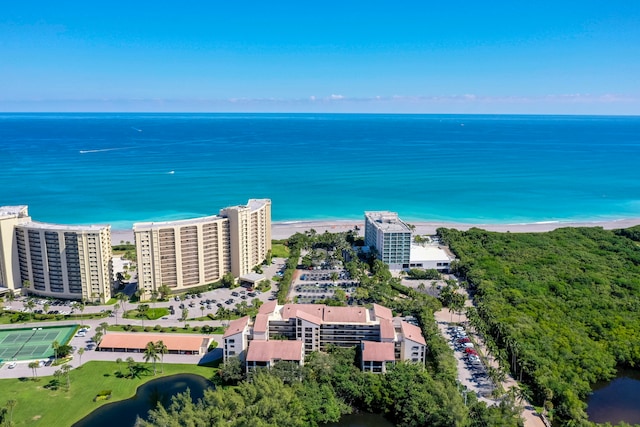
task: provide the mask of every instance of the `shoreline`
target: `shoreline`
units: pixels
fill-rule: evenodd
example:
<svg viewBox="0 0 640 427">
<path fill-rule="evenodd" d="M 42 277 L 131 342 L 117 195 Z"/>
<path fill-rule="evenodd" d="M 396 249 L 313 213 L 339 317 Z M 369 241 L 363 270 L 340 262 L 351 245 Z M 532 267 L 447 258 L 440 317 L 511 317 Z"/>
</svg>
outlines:
<svg viewBox="0 0 640 427">
<path fill-rule="evenodd" d="M 608 230 L 612 229 L 627 228 L 640 224 L 640 218 L 628 218 L 613 220 L 557 221 L 545 221 L 529 223 L 461 223 L 450 221 L 404 221 L 415 226 L 415 233 L 422 235 L 434 235 L 437 228 L 452 228 L 464 231 L 474 227 L 489 231 L 521 233 L 530 232 L 545 232 L 566 227 L 601 227 Z M 330 232 L 335 233 L 353 230 L 357 225 L 360 229 L 360 234 L 364 234 L 364 220 L 333 219 L 331 220 L 314 220 L 282 221 L 272 222 L 272 240 L 279 240 L 285 239 L 298 232 L 303 232 L 313 229 L 318 233 Z M 117 245 L 122 241 L 134 243 L 133 229 L 111 229 L 111 235 L 112 245 Z"/>
</svg>

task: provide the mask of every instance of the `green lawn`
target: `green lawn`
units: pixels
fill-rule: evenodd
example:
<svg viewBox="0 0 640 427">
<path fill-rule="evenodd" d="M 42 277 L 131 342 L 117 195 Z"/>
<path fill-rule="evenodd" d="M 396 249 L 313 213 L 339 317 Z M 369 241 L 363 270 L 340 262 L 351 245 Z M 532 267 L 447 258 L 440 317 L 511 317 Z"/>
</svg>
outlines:
<svg viewBox="0 0 640 427">
<path fill-rule="evenodd" d="M 108 315 L 104 313 L 62 315 L 57 315 L 37 314 L 33 315 L 29 313 L 8 312 L 0 313 L 0 324 L 15 324 L 18 328 L 21 323 L 32 322 L 45 322 L 66 320 L 75 321 L 79 319 L 97 319 L 104 318 Z"/>
<path fill-rule="evenodd" d="M 274 241 L 272 241 L 272 256 L 275 257 L 288 258 L 289 256 L 289 248 L 282 243 L 277 243 Z"/>
<path fill-rule="evenodd" d="M 197 374 L 210 379 L 216 371 L 212 368 L 183 364 L 164 364 L 164 374 L 160 373 L 160 364 L 156 376 L 153 376 L 151 365 L 149 374 L 138 379 L 117 378 L 116 374 L 120 367 L 114 362 L 102 362 L 92 361 L 70 372 L 71 386 L 69 391 L 62 387 L 55 391 L 44 388 L 53 377 L 43 377 L 36 381 L 22 379 L 0 379 L 0 406 L 4 407 L 7 400 L 12 399 L 18 401 L 12 413 L 15 426 L 26 426 L 35 425 L 55 427 L 55 426 L 68 427 L 104 404 L 132 397 L 139 386 L 153 379 L 174 374 L 185 373 Z M 112 390 L 112 398 L 107 401 L 93 402 L 94 397 L 102 390 Z M 126 371 L 127 365 L 123 363 L 120 369 Z"/>
<path fill-rule="evenodd" d="M 169 310 L 165 307 L 159 307 L 157 308 L 149 308 L 145 313 L 145 318 L 149 320 L 156 320 L 169 314 Z M 134 319 L 139 319 L 140 312 L 136 309 L 131 309 L 126 312 L 125 318 Z"/>
</svg>

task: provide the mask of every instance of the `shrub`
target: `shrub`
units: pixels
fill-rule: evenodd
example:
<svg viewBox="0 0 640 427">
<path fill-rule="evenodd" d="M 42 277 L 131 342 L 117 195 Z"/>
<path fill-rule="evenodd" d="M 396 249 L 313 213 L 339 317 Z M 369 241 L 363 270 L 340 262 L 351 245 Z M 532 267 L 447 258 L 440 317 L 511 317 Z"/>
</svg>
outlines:
<svg viewBox="0 0 640 427">
<path fill-rule="evenodd" d="M 198 326 L 194 326 L 192 330 L 195 332 L 199 331 L 200 329 L 200 327 Z"/>
<path fill-rule="evenodd" d="M 155 325 L 154 328 L 155 331 L 160 331 L 162 328 L 162 326 L 160 325 Z"/>
<path fill-rule="evenodd" d="M 175 330 L 176 332 L 178 328 L 176 326 L 172 326 L 171 329 L 171 331 L 175 332 Z"/>
<path fill-rule="evenodd" d="M 152 330 L 150 326 L 145 326 L 144 328 L 144 332 L 150 332 Z"/>
</svg>

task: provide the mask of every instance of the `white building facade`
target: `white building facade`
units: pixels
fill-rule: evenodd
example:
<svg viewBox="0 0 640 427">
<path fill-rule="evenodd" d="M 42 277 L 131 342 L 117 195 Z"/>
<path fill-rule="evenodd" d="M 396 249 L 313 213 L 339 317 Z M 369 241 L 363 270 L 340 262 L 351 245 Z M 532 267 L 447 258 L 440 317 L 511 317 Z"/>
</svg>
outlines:
<svg viewBox="0 0 640 427">
<path fill-rule="evenodd" d="M 365 245 L 376 251 L 376 256 L 393 270 L 404 269 L 409 268 L 411 256 L 411 248 L 412 232 L 409 226 L 401 220 L 396 212 L 382 211 L 373 211 L 371 212 L 365 212 Z"/>
</svg>

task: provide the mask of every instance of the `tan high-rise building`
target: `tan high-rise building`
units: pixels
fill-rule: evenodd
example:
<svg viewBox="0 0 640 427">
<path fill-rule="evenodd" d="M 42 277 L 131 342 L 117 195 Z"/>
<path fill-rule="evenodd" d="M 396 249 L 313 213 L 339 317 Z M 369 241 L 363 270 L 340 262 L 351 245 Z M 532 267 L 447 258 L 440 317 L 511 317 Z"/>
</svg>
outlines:
<svg viewBox="0 0 640 427">
<path fill-rule="evenodd" d="M 237 277 L 251 272 L 253 267 L 261 263 L 265 258 L 267 253 L 271 248 L 271 200 L 259 199 L 250 199 L 247 205 L 228 207 L 220 211 L 220 216 L 228 218 L 230 231 L 231 272 Z"/>
<path fill-rule="evenodd" d="M 10 289 L 37 295 L 57 298 L 104 302 L 111 298 L 112 276 L 112 259 L 110 226 L 104 225 L 75 226 L 34 222 L 28 215 L 27 206 L 0 208 L 6 215 L 0 215 L 0 237 L 1 273 L 3 282 Z"/>
<path fill-rule="evenodd" d="M 20 289 L 22 285 L 20 274 L 20 268 L 16 241 L 15 226 L 20 224 L 29 222 L 28 207 L 24 206 L 8 206 L 0 207 L 0 294 L 4 294 L 10 290 L 14 291 Z"/>
<path fill-rule="evenodd" d="M 237 277 L 250 272 L 252 268 L 262 262 L 271 248 L 271 202 L 267 199 L 252 199 L 245 205 L 226 208 L 220 211 L 220 215 L 175 221 L 138 223 L 134 224 L 134 231 L 137 255 L 139 288 L 147 295 L 165 285 L 177 291 L 205 285 L 218 281 L 229 271 Z"/>
<path fill-rule="evenodd" d="M 105 302 L 111 298 L 112 278 L 112 258 L 110 225 L 72 226 L 30 222 L 16 226 L 16 239 L 22 283 L 28 281 L 30 285 L 28 293 L 51 297 Z"/>
</svg>

